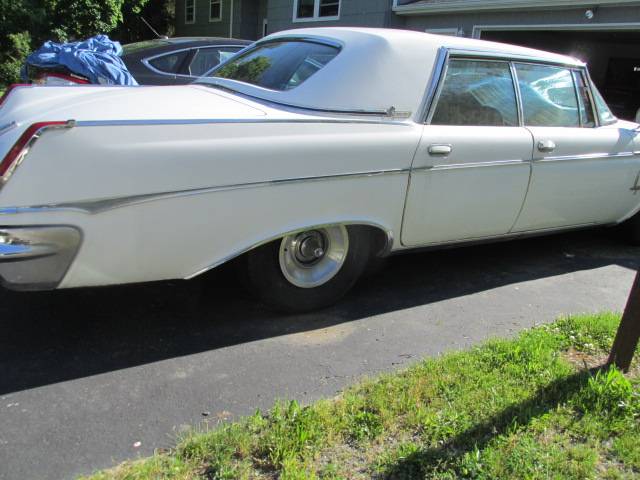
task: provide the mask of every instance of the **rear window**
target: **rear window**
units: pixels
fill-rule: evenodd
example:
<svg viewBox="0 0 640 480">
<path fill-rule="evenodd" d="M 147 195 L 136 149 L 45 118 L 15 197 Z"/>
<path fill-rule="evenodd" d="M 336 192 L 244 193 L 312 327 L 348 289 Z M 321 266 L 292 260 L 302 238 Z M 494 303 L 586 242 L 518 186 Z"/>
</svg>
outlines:
<svg viewBox="0 0 640 480">
<path fill-rule="evenodd" d="M 208 47 L 206 48 L 199 48 L 191 62 L 189 68 L 189 74 L 193 76 L 201 76 L 222 62 L 232 57 L 236 53 L 243 47 Z"/>
<path fill-rule="evenodd" d="M 154 68 L 159 71 L 165 73 L 176 73 L 178 69 L 189 53 L 186 51 L 178 52 L 157 57 L 153 59 L 149 60 L 149 64 Z"/>
<path fill-rule="evenodd" d="M 259 44 L 211 72 L 210 76 L 240 81 L 273 90 L 283 91 L 290 90 L 300 85 L 320 70 L 339 54 L 340 49 L 332 46 L 308 41 L 299 41 L 282 41 Z"/>
</svg>

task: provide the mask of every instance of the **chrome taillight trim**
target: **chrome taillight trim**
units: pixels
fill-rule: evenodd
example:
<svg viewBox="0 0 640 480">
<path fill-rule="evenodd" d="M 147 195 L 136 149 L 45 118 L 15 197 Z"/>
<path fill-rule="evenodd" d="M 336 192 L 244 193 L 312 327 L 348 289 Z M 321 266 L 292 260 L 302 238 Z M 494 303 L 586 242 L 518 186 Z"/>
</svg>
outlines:
<svg viewBox="0 0 640 480">
<path fill-rule="evenodd" d="M 68 129 L 74 127 L 77 123 L 73 120 L 69 120 L 62 122 L 37 122 L 26 128 L 22 135 L 23 135 L 36 125 L 43 124 L 41 127 L 34 131 L 26 141 L 20 151 L 12 161 L 2 176 L 0 176 L 0 191 L 13 175 L 35 144 L 45 131 L 59 129 Z M 16 140 L 16 142 L 6 154 L 10 155 L 11 150 L 19 143 L 23 141 L 22 136 Z M 3 160 L 0 164 L 5 162 Z"/>
</svg>

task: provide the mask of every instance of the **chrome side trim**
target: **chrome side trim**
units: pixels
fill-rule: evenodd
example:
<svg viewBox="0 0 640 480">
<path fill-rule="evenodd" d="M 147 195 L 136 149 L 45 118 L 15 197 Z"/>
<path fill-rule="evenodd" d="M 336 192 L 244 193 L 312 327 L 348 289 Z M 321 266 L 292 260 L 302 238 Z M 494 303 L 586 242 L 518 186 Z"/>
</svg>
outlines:
<svg viewBox="0 0 640 480">
<path fill-rule="evenodd" d="M 160 119 L 138 120 L 89 120 L 79 121 L 75 124 L 79 127 L 114 126 L 155 126 L 178 125 L 197 125 L 220 124 L 255 124 L 259 123 L 272 124 L 285 124 L 289 123 L 296 124 L 382 124 L 387 125 L 410 126 L 407 122 L 384 119 L 377 120 L 361 118 L 330 118 L 296 119 L 261 118 L 217 119 Z"/>
<path fill-rule="evenodd" d="M 561 156 L 554 156 L 539 158 L 534 158 L 534 162 L 539 163 L 561 162 L 566 161 L 577 161 L 601 159 L 624 158 L 634 157 L 640 154 L 637 152 L 622 152 L 620 153 L 598 153 L 577 155 Z"/>
<path fill-rule="evenodd" d="M 10 215 L 30 213 L 38 213 L 60 211 L 69 211 L 90 214 L 97 214 L 127 206 L 136 205 L 164 199 L 185 197 L 226 191 L 287 185 L 288 184 L 371 177 L 384 175 L 409 174 L 410 168 L 394 169 L 305 177 L 288 178 L 265 181 L 223 185 L 191 189 L 144 194 L 88 200 L 73 202 L 67 202 L 21 207 L 6 207 L 0 208 L 0 215 Z"/>
<path fill-rule="evenodd" d="M 391 106 L 385 110 L 368 110 L 364 109 L 354 110 L 350 110 L 330 108 L 326 109 L 315 108 L 303 105 L 299 105 L 292 103 L 278 102 L 272 99 L 266 99 L 262 97 L 238 90 L 232 87 L 233 84 L 248 85 L 243 82 L 229 79 L 224 79 L 217 77 L 213 77 L 205 79 L 202 76 L 200 81 L 195 82 L 191 85 L 206 86 L 217 88 L 233 95 L 243 97 L 255 102 L 273 106 L 279 109 L 294 109 L 299 111 L 326 114 L 353 115 L 376 116 L 405 119 L 410 117 L 413 112 L 407 111 L 397 111 L 395 107 Z"/>
<path fill-rule="evenodd" d="M 379 256 L 386 256 L 390 254 L 393 249 L 394 236 L 392 231 L 381 225 L 373 222 L 354 220 L 356 221 L 344 221 L 337 224 L 333 223 L 317 225 L 310 225 L 293 230 L 281 233 L 268 238 L 254 244 L 246 248 L 241 249 L 201 269 L 185 277 L 184 280 L 190 280 L 238 257 L 250 251 L 286 236 L 293 235 L 312 229 L 319 229 L 339 225 L 354 225 L 371 226 L 385 232 L 387 241 Z"/>
<path fill-rule="evenodd" d="M 414 168 L 413 171 L 433 171 L 450 170 L 470 168 L 476 168 L 519 165 L 527 165 L 531 162 L 527 160 L 497 160 L 495 161 L 466 163 L 456 164 L 443 164 L 432 166 L 427 166 Z"/>
</svg>

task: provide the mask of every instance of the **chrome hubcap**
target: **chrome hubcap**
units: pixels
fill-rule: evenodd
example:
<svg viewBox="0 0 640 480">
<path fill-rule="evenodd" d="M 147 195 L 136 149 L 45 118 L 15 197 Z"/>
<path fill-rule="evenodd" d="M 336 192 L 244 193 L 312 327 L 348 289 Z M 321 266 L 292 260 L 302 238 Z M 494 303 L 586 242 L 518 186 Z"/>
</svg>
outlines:
<svg viewBox="0 0 640 480">
<path fill-rule="evenodd" d="M 336 226 L 306 231 L 285 237 L 282 241 L 279 252 L 279 261 L 282 272 L 289 282 L 300 288 L 314 288 L 327 282 L 338 273 L 345 261 L 348 251 L 348 234 L 345 226 Z"/>
</svg>

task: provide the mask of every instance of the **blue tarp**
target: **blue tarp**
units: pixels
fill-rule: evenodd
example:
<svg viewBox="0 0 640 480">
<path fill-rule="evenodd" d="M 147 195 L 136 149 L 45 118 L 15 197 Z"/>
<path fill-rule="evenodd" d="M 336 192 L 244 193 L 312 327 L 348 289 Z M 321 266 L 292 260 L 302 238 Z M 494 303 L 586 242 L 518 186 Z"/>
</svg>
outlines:
<svg viewBox="0 0 640 480">
<path fill-rule="evenodd" d="M 107 35 L 98 35 L 85 41 L 61 44 L 50 41 L 45 42 L 43 46 L 28 56 L 26 60 L 27 64 L 42 68 L 61 66 L 68 68 L 73 73 L 87 77 L 93 84 L 122 85 L 134 86 L 138 84 L 130 73 L 121 58 L 122 48 L 119 42 L 111 41 Z"/>
</svg>

